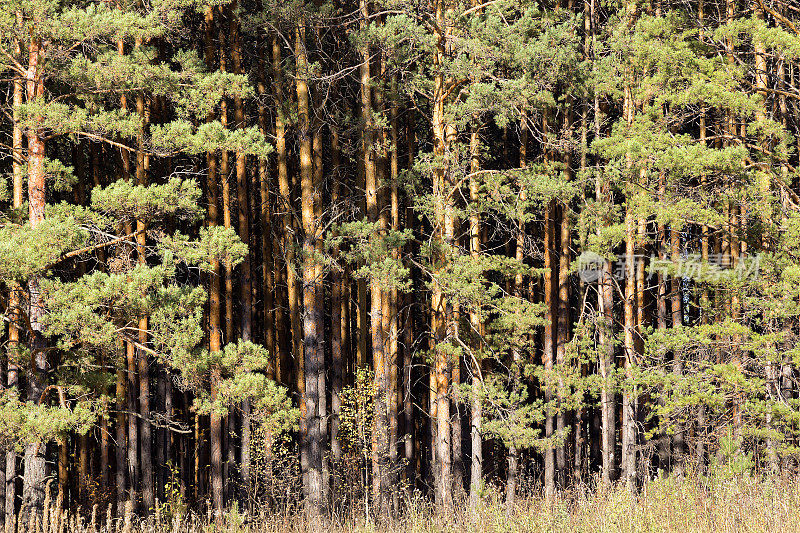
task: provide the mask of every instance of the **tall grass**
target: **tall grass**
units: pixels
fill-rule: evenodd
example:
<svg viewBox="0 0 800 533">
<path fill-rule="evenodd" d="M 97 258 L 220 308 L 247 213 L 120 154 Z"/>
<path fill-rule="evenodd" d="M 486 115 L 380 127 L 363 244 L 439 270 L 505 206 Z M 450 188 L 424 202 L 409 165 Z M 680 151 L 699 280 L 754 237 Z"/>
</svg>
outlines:
<svg viewBox="0 0 800 533">
<path fill-rule="evenodd" d="M 162 506 L 147 518 L 140 519 L 132 515 L 129 507 L 121 518 L 95 507 L 88 513 L 69 513 L 61 509 L 60 502 L 48 502 L 48 512 L 17 529 L 29 533 L 163 533 L 190 531 L 209 533 L 262 533 L 326 531 L 374 533 L 501 532 L 569 533 L 573 532 L 612 533 L 646 533 L 777 532 L 800 531 L 800 479 L 741 477 L 725 479 L 692 476 L 683 479 L 667 478 L 648 482 L 639 494 L 633 495 L 620 486 L 597 491 L 581 488 L 563 492 L 550 501 L 534 496 L 520 498 L 513 512 L 507 515 L 499 492 L 488 491 L 478 509 L 472 513 L 459 507 L 457 511 L 439 512 L 421 497 L 406 498 L 402 515 L 388 523 L 376 523 L 357 513 L 313 519 L 298 513 L 265 512 L 246 514 L 234 508 L 222 515 L 164 512 Z"/>
</svg>

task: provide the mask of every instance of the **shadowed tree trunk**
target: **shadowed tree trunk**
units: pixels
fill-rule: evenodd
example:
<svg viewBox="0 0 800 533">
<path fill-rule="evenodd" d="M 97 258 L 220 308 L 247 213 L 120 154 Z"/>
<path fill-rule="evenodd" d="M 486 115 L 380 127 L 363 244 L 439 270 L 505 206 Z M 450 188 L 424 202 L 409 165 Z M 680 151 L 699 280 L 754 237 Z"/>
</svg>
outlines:
<svg viewBox="0 0 800 533">
<path fill-rule="evenodd" d="M 250 214 L 248 196 L 247 157 L 243 152 L 236 152 L 236 173 L 238 213 L 238 230 L 240 239 L 250 248 Z M 251 273 L 251 255 L 249 251 L 244 257 L 240 271 L 241 329 L 240 333 L 242 341 L 252 341 L 253 295 Z M 250 401 L 245 399 L 242 403 L 240 473 L 243 487 L 248 490 L 251 482 L 250 475 L 251 468 L 250 451 L 251 428 Z M 245 75 L 242 61 L 242 49 L 236 0 L 231 5 L 230 12 L 231 56 L 234 74 Z M 247 127 L 243 101 L 240 95 L 235 95 L 234 100 L 234 112 L 235 126 L 240 129 Z M 230 451 L 234 450 L 231 444 Z"/>
<path fill-rule="evenodd" d="M 22 207 L 24 199 L 24 157 L 23 149 L 24 131 L 20 121 L 19 107 L 24 101 L 26 88 L 24 81 L 19 75 L 15 75 L 13 83 L 13 101 L 14 108 L 12 118 L 12 207 L 18 209 Z M 20 286 L 11 286 L 9 297 L 8 361 L 6 381 L 9 388 L 19 387 L 19 368 L 16 363 L 18 349 L 21 341 L 19 324 L 21 319 L 20 309 L 23 299 Z M 2 503 L 5 514 L 5 526 L 13 532 L 15 526 L 16 508 L 17 454 L 12 447 L 5 455 L 4 499 Z M 16 57 L 21 58 L 22 52 L 19 41 L 14 41 Z M 20 23 L 21 14 L 19 11 L 17 17 Z"/>
</svg>

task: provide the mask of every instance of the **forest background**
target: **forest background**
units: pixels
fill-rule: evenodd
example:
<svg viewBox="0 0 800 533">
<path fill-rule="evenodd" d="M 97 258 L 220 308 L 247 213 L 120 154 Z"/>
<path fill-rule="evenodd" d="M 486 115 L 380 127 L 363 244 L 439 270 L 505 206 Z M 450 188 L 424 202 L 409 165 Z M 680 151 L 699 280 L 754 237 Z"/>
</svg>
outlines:
<svg viewBox="0 0 800 533">
<path fill-rule="evenodd" d="M 371 520 L 395 519 L 422 500 L 438 511 L 475 510 L 494 497 L 513 515 L 518 495 L 553 498 L 577 488 L 639 492 L 664 475 L 792 476 L 798 468 L 800 289 L 800 136 L 800 6 L 793 0 L 487 0 L 266 1 L 260 0 L 1 0 L 0 5 L 0 103 L 0 311 L 3 319 L 0 406 L 0 520 L 8 530 L 37 529 L 62 513 L 106 509 L 111 517 L 228 509 L 335 514 L 347 509 Z"/>
</svg>

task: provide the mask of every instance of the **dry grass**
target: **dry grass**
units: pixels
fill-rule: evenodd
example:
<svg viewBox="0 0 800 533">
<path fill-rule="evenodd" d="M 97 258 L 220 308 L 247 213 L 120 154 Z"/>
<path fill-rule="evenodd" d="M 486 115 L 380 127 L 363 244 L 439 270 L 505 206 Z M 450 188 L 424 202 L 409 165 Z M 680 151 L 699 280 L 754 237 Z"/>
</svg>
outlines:
<svg viewBox="0 0 800 533">
<path fill-rule="evenodd" d="M 464 512 L 438 513 L 420 497 L 407 500 L 402 515 L 392 523 L 382 524 L 366 521 L 363 516 L 334 517 L 323 520 L 310 520 L 302 515 L 274 513 L 249 516 L 233 510 L 220 517 L 191 514 L 179 516 L 168 516 L 159 512 L 147 519 L 139 520 L 127 513 L 125 517 L 115 518 L 96 509 L 84 518 L 61 511 L 57 502 L 51 505 L 47 519 L 39 519 L 19 530 L 31 533 L 163 533 L 190 531 L 209 533 L 264 533 L 320 531 L 378 533 L 408 532 L 431 533 L 464 531 L 560 533 L 580 532 L 646 533 L 651 532 L 680 533 L 800 531 L 800 484 L 798 479 L 759 479 L 751 477 L 724 480 L 691 477 L 684 479 L 664 479 L 648 483 L 639 495 L 633 496 L 620 487 L 598 492 L 579 490 L 563 493 L 550 502 L 538 497 L 521 498 L 508 519 L 499 495 L 489 491 L 476 513 Z"/>
</svg>

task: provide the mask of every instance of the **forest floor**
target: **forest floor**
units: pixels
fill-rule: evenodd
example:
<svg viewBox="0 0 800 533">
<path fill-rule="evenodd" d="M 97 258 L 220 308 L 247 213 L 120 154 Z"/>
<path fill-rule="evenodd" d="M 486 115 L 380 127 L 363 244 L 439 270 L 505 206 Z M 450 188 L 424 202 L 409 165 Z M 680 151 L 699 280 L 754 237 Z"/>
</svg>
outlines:
<svg viewBox="0 0 800 533">
<path fill-rule="evenodd" d="M 82 520 L 62 514 L 63 519 L 42 529 L 36 523 L 35 530 L 63 533 L 175 533 L 185 531 L 197 531 L 205 533 L 262 533 L 327 531 L 340 533 L 384 533 L 417 532 L 422 533 L 467 532 L 638 533 L 787 532 L 800 531 L 800 479 L 740 477 L 726 479 L 691 476 L 683 479 L 669 478 L 648 482 L 636 496 L 620 486 L 603 491 L 575 490 L 561 493 L 549 502 L 539 497 L 519 498 L 513 512 L 508 517 L 500 494 L 489 491 L 476 512 L 437 512 L 422 500 L 406 502 L 402 515 L 390 523 L 379 524 L 366 519 L 354 510 L 348 515 L 313 521 L 302 515 L 266 513 L 250 517 L 232 510 L 216 520 L 201 515 L 169 516 L 160 513 L 147 519 L 110 519 L 98 511 L 94 524 L 89 517 Z"/>
</svg>

